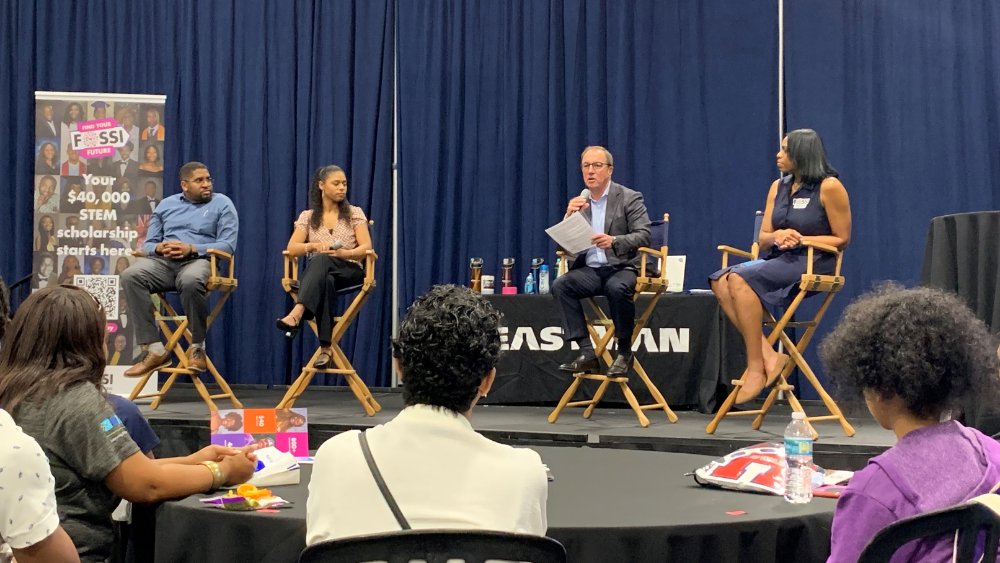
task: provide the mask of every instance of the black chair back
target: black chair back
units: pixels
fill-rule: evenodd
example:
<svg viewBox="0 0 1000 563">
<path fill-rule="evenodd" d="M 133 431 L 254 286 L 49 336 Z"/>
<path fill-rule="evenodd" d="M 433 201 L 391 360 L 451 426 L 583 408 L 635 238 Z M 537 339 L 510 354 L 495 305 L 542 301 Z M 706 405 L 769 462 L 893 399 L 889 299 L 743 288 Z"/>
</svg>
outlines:
<svg viewBox="0 0 1000 563">
<path fill-rule="evenodd" d="M 650 222 L 650 231 L 651 235 L 650 240 L 650 248 L 658 251 L 662 246 L 668 246 L 669 220 L 658 220 Z"/>
<path fill-rule="evenodd" d="M 976 543 L 982 532 L 985 532 L 985 551 L 980 563 L 996 563 L 998 546 L 1000 538 L 1000 516 L 988 507 L 978 502 L 971 502 L 967 504 L 922 514 L 895 522 L 877 533 L 865 548 L 857 563 L 888 563 L 896 551 L 905 544 L 918 539 L 944 535 L 954 538 L 954 533 L 958 532 L 957 557 L 953 560 L 959 563 L 976 563 L 975 554 Z"/>
<path fill-rule="evenodd" d="M 342 539 L 320 543 L 306 548 L 300 556 L 299 563 L 360 563 L 365 562 L 408 563 L 412 560 L 422 560 L 428 563 L 445 563 L 449 560 L 461 560 L 467 563 L 484 563 L 489 560 L 498 560 L 533 563 L 566 563 L 565 548 L 558 542 L 550 538 L 502 532 L 467 530 L 444 531 L 440 530 L 411 530 L 402 532 Z"/>
<path fill-rule="evenodd" d="M 31 289 L 30 285 L 32 273 L 22 278 L 7 286 L 7 296 L 11 315 L 15 312 L 20 303 L 24 301 L 31 293 Z M 2 278 L 0 278 L 0 282 L 3 282 Z"/>
<path fill-rule="evenodd" d="M 755 214 L 753 241 L 755 243 L 759 243 L 759 237 L 763 221 L 763 211 L 758 210 Z"/>
</svg>

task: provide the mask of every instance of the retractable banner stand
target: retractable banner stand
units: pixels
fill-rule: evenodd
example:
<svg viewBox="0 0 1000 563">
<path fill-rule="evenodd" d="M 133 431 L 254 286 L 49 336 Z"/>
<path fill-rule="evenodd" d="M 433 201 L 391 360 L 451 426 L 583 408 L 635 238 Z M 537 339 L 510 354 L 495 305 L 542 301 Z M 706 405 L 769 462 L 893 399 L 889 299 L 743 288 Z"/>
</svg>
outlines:
<svg viewBox="0 0 1000 563">
<path fill-rule="evenodd" d="M 165 131 L 164 116 L 165 96 L 92 93 L 36 92 L 33 247 L 32 291 L 56 284 L 73 284 L 91 292 L 104 309 L 107 319 L 106 347 L 108 362 L 104 384 L 109 392 L 127 396 L 136 384 L 122 375 L 140 354 L 118 276 L 136 259 L 129 253 L 142 247 L 151 214 L 162 198 Z M 151 378 L 143 393 L 156 392 L 156 378 Z"/>
</svg>

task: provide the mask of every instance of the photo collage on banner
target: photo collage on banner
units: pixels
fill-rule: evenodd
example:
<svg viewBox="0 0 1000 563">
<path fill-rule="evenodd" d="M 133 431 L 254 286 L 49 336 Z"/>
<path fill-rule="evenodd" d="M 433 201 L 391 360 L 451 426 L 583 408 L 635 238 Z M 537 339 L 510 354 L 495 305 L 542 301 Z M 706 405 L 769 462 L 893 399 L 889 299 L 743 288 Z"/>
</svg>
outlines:
<svg viewBox="0 0 1000 563">
<path fill-rule="evenodd" d="M 290 409 L 222 409 L 212 412 L 210 420 L 211 436 L 211 444 L 239 448 L 256 443 L 258 449 L 266 447 L 276 447 L 279 451 L 291 453 L 295 457 L 309 457 L 307 408 L 292 408 Z"/>
<path fill-rule="evenodd" d="M 106 345 L 108 366 L 104 382 L 109 391 L 128 395 L 134 382 L 116 381 L 140 354 L 118 276 L 136 259 L 130 252 L 141 249 L 152 212 L 162 199 L 165 132 L 164 116 L 165 96 L 53 92 L 36 92 L 34 197 L 32 292 L 50 285 L 71 284 L 89 289 L 102 305 L 108 320 Z M 146 388 L 155 391 L 155 377 Z"/>
</svg>

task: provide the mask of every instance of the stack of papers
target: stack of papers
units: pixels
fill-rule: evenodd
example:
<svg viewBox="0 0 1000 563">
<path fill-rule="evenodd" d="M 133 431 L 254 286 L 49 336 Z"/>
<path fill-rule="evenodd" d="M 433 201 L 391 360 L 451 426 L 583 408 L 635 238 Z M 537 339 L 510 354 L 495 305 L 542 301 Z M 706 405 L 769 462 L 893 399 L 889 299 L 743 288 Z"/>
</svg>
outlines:
<svg viewBox="0 0 1000 563">
<path fill-rule="evenodd" d="M 571 254 L 576 255 L 594 246 L 591 242 L 594 232 L 592 226 L 581 213 L 573 213 L 567 218 L 545 231 L 560 247 Z"/>
<path fill-rule="evenodd" d="M 274 447 L 269 447 L 254 451 L 258 458 L 257 468 L 253 477 L 246 483 L 259 487 L 300 484 L 300 466 L 296 458 L 289 453 L 281 451 Z"/>
</svg>

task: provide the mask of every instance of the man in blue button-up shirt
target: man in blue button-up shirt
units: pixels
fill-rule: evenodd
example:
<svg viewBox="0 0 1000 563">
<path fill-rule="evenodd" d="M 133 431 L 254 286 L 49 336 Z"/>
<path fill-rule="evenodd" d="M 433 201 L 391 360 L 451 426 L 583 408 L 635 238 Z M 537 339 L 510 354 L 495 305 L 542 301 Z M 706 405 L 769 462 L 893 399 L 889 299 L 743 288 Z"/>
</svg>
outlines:
<svg viewBox="0 0 1000 563">
<path fill-rule="evenodd" d="M 146 239 L 142 249 L 147 256 L 140 258 L 120 276 L 128 308 L 134 319 L 136 340 L 146 351 L 142 360 L 124 373 L 128 377 L 137 377 L 169 365 L 168 353 L 159 338 L 153 311 L 151 293 L 174 290 L 178 291 L 192 337 L 189 366 L 202 371 L 208 367 L 204 347 L 208 304 L 206 284 L 211 271 L 207 255 L 210 248 L 234 255 L 238 233 L 238 216 L 232 201 L 223 194 L 213 194 L 213 182 L 206 165 L 191 161 L 180 169 L 182 193 L 165 198 L 157 206 L 151 217 Z"/>
</svg>

